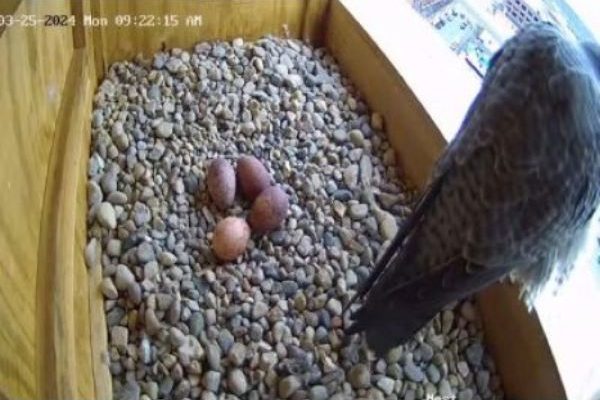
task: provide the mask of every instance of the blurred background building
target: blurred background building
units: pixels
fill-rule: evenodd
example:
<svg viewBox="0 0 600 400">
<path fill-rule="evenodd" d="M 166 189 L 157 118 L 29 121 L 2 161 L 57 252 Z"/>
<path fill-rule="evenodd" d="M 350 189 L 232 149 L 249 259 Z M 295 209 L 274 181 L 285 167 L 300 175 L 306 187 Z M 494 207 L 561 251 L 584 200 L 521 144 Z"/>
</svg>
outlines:
<svg viewBox="0 0 600 400">
<path fill-rule="evenodd" d="M 593 35 L 570 6 L 565 0 L 408 0 L 412 7 L 431 23 L 433 27 L 437 29 L 452 50 L 460 57 L 481 77 L 486 73 L 491 57 L 505 41 L 526 25 L 540 21 L 549 21 L 571 36 L 584 40 L 595 40 Z"/>
</svg>

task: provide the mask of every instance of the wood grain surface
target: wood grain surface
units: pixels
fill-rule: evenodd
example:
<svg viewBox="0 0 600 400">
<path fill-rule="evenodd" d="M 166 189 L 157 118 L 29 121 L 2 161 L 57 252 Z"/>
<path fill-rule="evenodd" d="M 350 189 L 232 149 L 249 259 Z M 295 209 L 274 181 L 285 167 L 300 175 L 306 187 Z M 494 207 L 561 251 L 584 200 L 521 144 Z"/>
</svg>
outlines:
<svg viewBox="0 0 600 400">
<path fill-rule="evenodd" d="M 82 84 L 83 64 L 82 51 L 74 53 L 68 75 L 68 80 L 63 93 L 63 101 L 57 121 L 55 138 L 52 148 L 41 227 L 38 278 L 39 283 L 37 293 L 38 332 L 39 380 L 39 398 L 57 398 L 73 399 L 77 397 L 76 373 L 78 369 L 76 365 L 75 303 L 74 290 L 81 282 L 75 282 L 75 273 L 74 269 L 76 220 L 75 208 L 79 154 L 79 144 L 83 139 L 77 121 L 80 115 L 74 102 Z"/>
<path fill-rule="evenodd" d="M 2 274 L 0 281 L 0 333 L 0 392 L 8 399 L 29 399 L 38 398 L 37 368 L 39 351 L 36 328 L 37 324 L 36 296 L 37 286 L 47 284 L 37 280 L 39 260 L 40 228 L 46 180 L 57 118 L 72 53 L 72 36 L 70 27 L 50 30 L 40 27 L 10 26 L 0 34 L 0 119 L 2 125 L 0 137 L 0 239 L 0 270 Z M 51 10 L 69 14 L 69 0 L 22 1 L 15 10 L 16 13 L 42 15 Z M 12 7 L 16 2 L 9 2 Z"/>
<path fill-rule="evenodd" d="M 84 47 L 74 51 L 56 127 L 56 131 L 50 163 L 50 171 L 46 184 L 46 195 L 41 228 L 40 253 L 38 280 L 47 284 L 38 285 L 37 300 L 38 304 L 39 398 L 80 399 L 111 398 L 106 391 L 98 390 L 98 384 L 106 373 L 97 367 L 101 359 L 92 343 L 98 337 L 97 324 L 92 323 L 97 319 L 98 310 L 91 305 L 103 304 L 97 299 L 98 287 L 88 272 L 84 259 L 84 249 L 86 245 L 87 182 L 86 169 L 89 154 L 91 105 L 95 82 L 95 75 L 92 56 Z M 98 342 L 97 349 L 106 348 L 106 339 L 103 344 Z M 102 326 L 100 333 L 106 329 Z"/>
</svg>

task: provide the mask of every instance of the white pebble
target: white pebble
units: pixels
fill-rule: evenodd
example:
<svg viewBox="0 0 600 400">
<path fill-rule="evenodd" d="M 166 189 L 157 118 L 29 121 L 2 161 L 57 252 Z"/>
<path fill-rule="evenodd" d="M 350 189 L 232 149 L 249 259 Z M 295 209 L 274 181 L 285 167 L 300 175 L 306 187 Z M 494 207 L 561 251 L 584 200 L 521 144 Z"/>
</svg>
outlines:
<svg viewBox="0 0 600 400">
<path fill-rule="evenodd" d="M 99 206 L 97 210 L 96 217 L 98 221 L 102 226 L 106 228 L 113 229 L 116 227 L 116 216 L 115 211 L 113 207 L 110 203 L 106 202 L 102 202 Z"/>
<path fill-rule="evenodd" d="M 126 290 L 131 284 L 135 282 L 135 276 L 127 266 L 122 264 L 118 264 L 117 268 L 115 280 L 116 288 L 119 290 Z"/>
<path fill-rule="evenodd" d="M 126 351 L 128 342 L 128 331 L 126 327 L 120 326 L 115 326 L 110 329 L 111 344 L 121 351 Z"/>
<path fill-rule="evenodd" d="M 100 263 L 100 254 L 98 240 L 92 237 L 86 246 L 84 256 L 87 267 L 91 269 L 96 266 Z"/>
<path fill-rule="evenodd" d="M 341 302 L 337 299 L 335 298 L 331 298 L 327 303 L 327 310 L 335 316 L 337 316 L 341 315 L 342 311 L 342 306 Z"/>
<path fill-rule="evenodd" d="M 172 123 L 163 121 L 163 122 L 159 123 L 157 127 L 156 128 L 156 135 L 162 138 L 167 138 L 171 136 L 173 132 L 173 125 Z"/>
<path fill-rule="evenodd" d="M 118 297 L 118 292 L 111 278 L 109 277 L 104 277 L 101 283 L 101 291 L 105 297 L 109 299 L 116 300 Z"/>
<path fill-rule="evenodd" d="M 377 382 L 377 387 L 381 389 L 386 395 L 390 395 L 393 392 L 394 388 L 394 380 L 388 377 L 385 376 L 380 378 Z"/>
<path fill-rule="evenodd" d="M 242 370 L 236 368 L 229 372 L 227 381 L 228 387 L 235 395 L 239 396 L 243 394 L 248 390 L 248 386 L 246 378 Z"/>
</svg>

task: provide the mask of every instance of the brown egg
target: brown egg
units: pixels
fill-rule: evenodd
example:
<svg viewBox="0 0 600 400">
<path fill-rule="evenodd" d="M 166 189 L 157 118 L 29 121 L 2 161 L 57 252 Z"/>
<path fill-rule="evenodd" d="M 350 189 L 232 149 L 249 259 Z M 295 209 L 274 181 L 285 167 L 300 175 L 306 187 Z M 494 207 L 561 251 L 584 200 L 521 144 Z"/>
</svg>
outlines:
<svg viewBox="0 0 600 400">
<path fill-rule="evenodd" d="M 250 236 L 250 228 L 244 219 L 233 217 L 228 217 L 220 221 L 216 226 L 212 242 L 213 251 L 218 258 L 223 261 L 233 261 L 239 256 L 243 254 L 247 246 Z"/>
<path fill-rule="evenodd" d="M 269 187 L 271 178 L 270 175 L 262 163 L 256 158 L 252 156 L 243 156 L 238 160 L 237 167 L 237 177 L 242 193 L 246 199 L 252 202 L 262 191 Z"/>
<path fill-rule="evenodd" d="M 216 206 L 222 209 L 229 208 L 233 203 L 235 198 L 236 180 L 234 168 L 231 165 L 227 160 L 219 158 L 212 161 L 208 169 L 207 178 L 207 185 L 210 196 Z"/>
<path fill-rule="evenodd" d="M 273 186 L 264 190 L 255 200 L 248 217 L 248 221 L 253 231 L 260 234 L 269 232 L 279 227 L 286 217 L 289 204 L 288 196 L 280 186 Z"/>
</svg>

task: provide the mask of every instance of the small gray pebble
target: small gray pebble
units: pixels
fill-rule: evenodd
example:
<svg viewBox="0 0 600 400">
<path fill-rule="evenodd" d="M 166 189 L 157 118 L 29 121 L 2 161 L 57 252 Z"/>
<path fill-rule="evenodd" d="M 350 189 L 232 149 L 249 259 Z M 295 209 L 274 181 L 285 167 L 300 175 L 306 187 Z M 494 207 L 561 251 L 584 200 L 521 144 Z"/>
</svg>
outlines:
<svg viewBox="0 0 600 400">
<path fill-rule="evenodd" d="M 114 300 L 118 298 L 118 292 L 111 278 L 109 277 L 104 277 L 101 283 L 101 287 L 100 287 L 103 294 L 106 298 Z"/>
<path fill-rule="evenodd" d="M 425 375 L 421 369 L 413 363 L 411 362 L 405 365 L 404 369 L 404 373 L 411 381 L 416 382 L 421 382 L 425 379 Z"/>
<path fill-rule="evenodd" d="M 436 384 L 440 381 L 441 377 L 440 371 L 439 370 L 434 364 L 430 364 L 427 368 L 427 374 L 429 381 L 435 384 Z"/>
<path fill-rule="evenodd" d="M 287 280 L 281 283 L 282 288 L 282 292 L 287 296 L 289 297 L 293 296 L 297 293 L 298 289 L 298 285 L 295 281 Z"/>
<path fill-rule="evenodd" d="M 174 265 L 177 260 L 177 257 L 173 254 L 167 251 L 163 251 L 158 255 L 158 259 L 162 266 L 170 266 Z"/>
<path fill-rule="evenodd" d="M 138 383 L 133 381 L 129 381 L 121 386 L 119 390 L 115 394 L 115 400 L 139 400 L 141 391 L 140 387 Z"/>
<path fill-rule="evenodd" d="M 454 393 L 448 380 L 444 379 L 443 379 L 439 382 L 438 387 L 438 391 L 439 395 L 443 398 L 450 398 L 454 397 Z"/>
<path fill-rule="evenodd" d="M 189 381 L 187 380 L 181 380 L 177 386 L 176 387 L 174 393 L 174 399 L 178 400 L 182 400 L 186 398 L 189 394 L 191 390 L 191 385 Z"/>
<path fill-rule="evenodd" d="M 173 132 L 173 124 L 169 122 L 164 121 L 160 123 L 159 123 L 156 128 L 156 135 L 161 138 L 167 138 L 171 136 Z"/>
<path fill-rule="evenodd" d="M 156 315 L 153 309 L 149 308 L 145 311 L 144 323 L 145 322 L 146 331 L 151 335 L 156 333 L 160 330 L 161 326 L 161 324 Z"/>
<path fill-rule="evenodd" d="M 390 377 L 383 376 L 378 379 L 376 384 L 378 388 L 382 390 L 386 395 L 390 395 L 393 392 L 395 383 L 393 379 L 389 378 Z"/>
<path fill-rule="evenodd" d="M 200 335 L 204 330 L 204 318 L 201 312 L 196 312 L 194 313 L 193 313 L 189 320 L 188 324 L 190 332 L 190 334 L 195 335 L 193 336 L 199 337 Z"/>
<path fill-rule="evenodd" d="M 343 178 L 345 183 L 349 189 L 354 189 L 356 188 L 358 184 L 359 166 L 355 164 L 349 166 L 344 170 L 343 174 Z"/>
<path fill-rule="evenodd" d="M 119 257 L 121 254 L 122 248 L 122 244 L 121 240 L 115 239 L 110 239 L 107 244 L 106 247 L 106 251 L 109 256 L 114 257 Z"/>
<path fill-rule="evenodd" d="M 159 266 L 157 262 L 155 261 L 151 261 L 145 264 L 144 265 L 144 279 L 151 280 L 159 273 Z"/>
<path fill-rule="evenodd" d="M 218 392 L 221 380 L 221 372 L 210 370 L 206 372 L 205 371 L 202 381 L 203 386 L 208 390 L 212 392 Z"/>
<path fill-rule="evenodd" d="M 248 390 L 248 386 L 246 377 L 244 373 L 241 369 L 235 368 L 228 373 L 227 382 L 228 387 L 235 395 L 239 396 L 243 394 Z"/>
<path fill-rule="evenodd" d="M 136 254 L 139 262 L 142 263 L 146 263 L 152 261 L 154 261 L 156 256 L 153 248 L 151 244 L 147 242 L 142 242 L 137 248 Z"/>
<path fill-rule="evenodd" d="M 103 198 L 103 194 L 102 190 L 98 184 L 95 181 L 92 180 L 88 181 L 87 189 L 88 197 L 88 203 L 92 206 L 101 203 Z"/>
<path fill-rule="evenodd" d="M 300 255 L 300 256 L 305 257 L 309 256 L 312 253 L 313 247 L 311 238 L 308 236 L 303 236 L 303 237 L 300 242 L 297 246 L 297 250 Z"/>
<path fill-rule="evenodd" d="M 113 171 L 107 171 L 102 177 L 100 181 L 100 185 L 105 195 L 108 195 L 113 192 L 117 190 L 117 184 L 118 186 L 117 178 L 117 174 Z"/>
<path fill-rule="evenodd" d="M 257 320 L 263 317 L 268 313 L 269 309 L 268 305 L 261 301 L 257 301 L 254 305 L 252 309 L 252 319 Z"/>
<path fill-rule="evenodd" d="M 220 347 L 215 343 L 211 343 L 206 346 L 206 358 L 209 368 L 216 371 L 221 371 L 221 356 L 222 352 Z"/>
<path fill-rule="evenodd" d="M 470 371 L 468 365 L 465 361 L 461 361 L 457 363 L 456 367 L 461 376 L 465 377 L 469 375 Z"/>
<path fill-rule="evenodd" d="M 218 335 L 217 340 L 220 346 L 224 353 L 228 353 L 234 342 L 234 338 L 232 334 L 226 329 L 224 329 L 220 331 Z"/>
<path fill-rule="evenodd" d="M 125 312 L 121 307 L 115 307 L 110 311 L 108 312 L 106 316 L 107 324 L 109 327 L 120 324 L 122 320 L 126 313 Z"/>
<path fill-rule="evenodd" d="M 135 282 L 135 276 L 127 266 L 120 263 L 117 267 L 115 279 L 115 285 L 118 290 L 126 290 L 129 286 Z"/>
<path fill-rule="evenodd" d="M 316 385 L 318 386 L 312 386 L 309 391 L 310 400 L 327 400 L 329 397 L 328 391 L 326 387 L 321 385 Z"/>
<path fill-rule="evenodd" d="M 121 351 L 126 351 L 128 342 L 128 335 L 129 333 L 126 327 L 120 326 L 113 326 L 110 331 L 110 336 L 111 344 Z"/>
<path fill-rule="evenodd" d="M 356 220 L 359 220 L 365 218 L 368 214 L 369 210 L 368 205 L 360 203 L 356 204 L 352 204 L 349 209 L 349 213 L 350 217 Z"/>
<path fill-rule="evenodd" d="M 480 367 L 482 363 L 484 350 L 482 344 L 478 342 L 476 342 L 467 347 L 465 353 L 466 359 L 471 365 L 476 367 Z"/>
<path fill-rule="evenodd" d="M 433 348 L 428 344 L 423 342 L 420 346 L 420 350 L 422 359 L 423 360 L 428 362 L 429 361 L 433 358 L 434 352 Z"/>
<path fill-rule="evenodd" d="M 172 378 L 170 376 L 166 376 L 161 382 L 159 386 L 159 393 L 164 397 L 165 397 L 169 396 L 172 391 L 174 386 L 174 382 Z"/>
<path fill-rule="evenodd" d="M 117 223 L 115 210 L 111 204 L 107 202 L 101 202 L 96 212 L 96 217 L 101 226 L 111 229 L 115 228 Z"/>
<path fill-rule="evenodd" d="M 476 381 L 477 389 L 478 387 L 480 393 L 484 393 L 489 390 L 490 375 L 489 371 L 485 370 L 481 370 L 476 373 Z"/>
<path fill-rule="evenodd" d="M 228 355 L 228 359 L 232 365 L 237 366 L 241 366 L 245 360 L 246 354 L 246 348 L 243 343 L 236 342 L 231 348 Z"/>
<path fill-rule="evenodd" d="M 473 391 L 471 388 L 467 388 L 458 392 L 457 399 L 460 400 L 472 400 L 473 398 Z"/>
<path fill-rule="evenodd" d="M 337 316 L 341 315 L 342 311 L 342 305 L 341 303 L 338 299 L 332 298 L 327 302 L 327 309 L 332 315 Z"/>
</svg>

